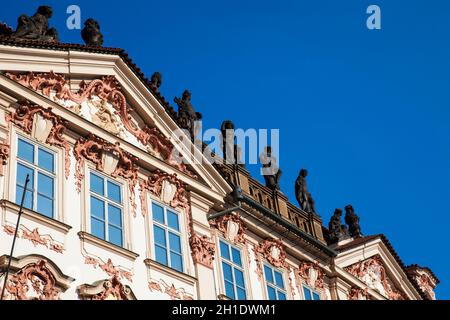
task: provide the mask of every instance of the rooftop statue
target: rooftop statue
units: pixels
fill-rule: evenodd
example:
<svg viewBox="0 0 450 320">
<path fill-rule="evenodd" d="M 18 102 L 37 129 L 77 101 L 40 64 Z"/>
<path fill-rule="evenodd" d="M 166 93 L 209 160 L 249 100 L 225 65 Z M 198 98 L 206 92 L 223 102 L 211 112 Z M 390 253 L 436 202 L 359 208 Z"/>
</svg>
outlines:
<svg viewBox="0 0 450 320">
<path fill-rule="evenodd" d="M 194 125 L 195 121 L 201 120 L 202 116 L 200 112 L 195 112 L 194 108 L 191 103 L 191 94 L 187 89 L 183 93 L 182 98 L 174 98 L 174 102 L 178 105 L 178 117 L 180 124 L 181 128 L 189 131 L 192 140 L 194 140 L 195 134 L 194 129 Z"/>
<path fill-rule="evenodd" d="M 223 159 L 227 162 L 225 163 L 243 165 L 242 160 L 242 156 L 240 147 L 236 144 L 234 132 L 235 128 L 233 122 L 229 120 L 224 120 L 221 126 L 222 139 L 222 143 Z M 230 136 L 229 141 L 227 141 L 227 134 Z"/>
<path fill-rule="evenodd" d="M 345 208 L 346 213 L 345 217 L 345 221 L 348 226 L 349 233 L 351 237 L 357 238 L 362 237 L 361 228 L 360 229 L 359 218 L 357 214 L 356 215 L 352 206 L 353 205 L 347 205 Z"/>
<path fill-rule="evenodd" d="M 295 183 L 295 195 L 301 209 L 309 213 L 315 213 L 315 203 L 311 195 L 308 190 L 307 186 L 306 177 L 308 173 L 306 169 L 301 169 L 298 177 Z"/>
<path fill-rule="evenodd" d="M 158 90 L 162 83 L 162 74 L 159 72 L 155 72 L 151 77 L 151 85 L 157 90 Z"/>
<path fill-rule="evenodd" d="M 102 33 L 100 31 L 100 27 L 99 23 L 95 20 L 91 18 L 90 18 L 86 20 L 84 24 L 85 26 L 81 32 L 81 35 L 84 42 L 89 46 L 102 46 L 104 41 Z"/>
<path fill-rule="evenodd" d="M 338 242 L 347 238 L 349 238 L 349 233 L 347 227 L 341 223 L 342 210 L 337 208 L 334 213 L 329 222 L 329 226 L 328 226 L 332 243 L 334 243 Z"/>
<path fill-rule="evenodd" d="M 18 20 L 17 30 L 11 34 L 11 37 L 16 39 L 23 40 L 35 40 L 51 42 L 58 42 L 58 34 L 56 28 L 49 28 L 48 24 L 48 20 L 52 17 L 53 13 L 52 8 L 48 6 L 40 6 L 35 14 L 31 17 L 25 14 L 21 15 Z"/>
<path fill-rule="evenodd" d="M 272 150 L 270 146 L 266 146 L 264 154 L 260 157 L 262 158 L 261 162 L 263 163 L 262 170 L 265 181 L 266 186 L 272 190 L 280 190 L 280 179 L 282 172 L 279 168 L 276 162 L 278 160 L 272 156 Z"/>
</svg>

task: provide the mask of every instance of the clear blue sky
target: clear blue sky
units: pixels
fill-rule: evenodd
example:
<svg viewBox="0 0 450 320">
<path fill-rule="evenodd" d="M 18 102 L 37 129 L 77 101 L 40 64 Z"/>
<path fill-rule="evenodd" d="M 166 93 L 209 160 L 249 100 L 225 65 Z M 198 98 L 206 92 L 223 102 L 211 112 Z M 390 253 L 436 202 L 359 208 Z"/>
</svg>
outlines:
<svg viewBox="0 0 450 320">
<path fill-rule="evenodd" d="M 57 27 L 63 42 L 82 42 L 78 31 L 65 29 L 66 9 L 71 3 L 81 6 L 83 20 L 91 16 L 100 21 L 107 46 L 124 48 L 149 77 L 156 69 L 163 73 L 162 93 L 170 102 L 186 88 L 192 90 L 192 103 L 204 116 L 204 126 L 219 127 L 223 119 L 231 119 L 240 128 L 279 128 L 281 141 L 282 191 L 294 200 L 293 184 L 301 167 L 309 169 L 308 184 L 326 226 L 334 208 L 351 203 L 361 218 L 362 230 L 366 235 L 384 232 L 406 264 L 417 263 L 431 268 L 441 280 L 437 293 L 439 298 L 450 298 L 450 288 L 448 236 L 450 227 L 450 34 L 450 2 L 443 0 L 348 1 L 324 0 L 270 0 L 114 1 L 58 1 L 45 1 L 54 7 L 55 13 L 50 25 Z M 15 27 L 19 13 L 33 14 L 41 1 L 19 0 L 2 7 L 0 19 Z M 366 28 L 366 8 L 371 4 L 380 5 L 382 12 L 382 31 L 371 31 Z M 256 176 L 259 168 L 255 166 L 249 170 Z"/>
</svg>

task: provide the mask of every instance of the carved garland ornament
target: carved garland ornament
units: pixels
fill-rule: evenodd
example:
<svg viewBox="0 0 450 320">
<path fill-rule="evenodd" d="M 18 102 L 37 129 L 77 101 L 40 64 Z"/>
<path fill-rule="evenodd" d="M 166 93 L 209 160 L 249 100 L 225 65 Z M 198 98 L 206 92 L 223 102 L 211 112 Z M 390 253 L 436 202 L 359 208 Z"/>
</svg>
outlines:
<svg viewBox="0 0 450 320">
<path fill-rule="evenodd" d="M 87 139 L 81 138 L 77 141 L 74 147 L 74 155 L 77 160 L 75 174 L 77 188 L 77 192 L 81 192 L 81 187 L 84 176 L 84 168 L 85 158 L 96 165 L 96 169 L 114 177 L 121 176 L 127 180 L 130 192 L 130 200 L 134 217 L 135 215 L 136 206 L 135 197 L 135 187 L 138 181 L 138 170 L 136 164 L 137 158 L 120 148 L 120 143 L 112 144 L 92 134 L 89 134 Z"/>
<path fill-rule="evenodd" d="M 0 176 L 3 176 L 4 174 L 4 166 L 6 166 L 8 158 L 9 158 L 10 154 L 10 147 L 8 144 L 0 143 Z"/>
<path fill-rule="evenodd" d="M 63 254 L 64 248 L 61 244 L 56 243 L 49 235 L 44 235 L 46 236 L 41 235 L 38 228 L 36 228 L 31 231 L 29 231 L 26 227 L 22 226 L 18 231 L 17 237 L 22 239 L 29 240 L 35 247 L 39 245 L 43 246 L 49 249 L 58 253 Z M 6 234 L 13 236 L 15 231 L 15 227 L 8 225 L 3 225 L 3 229 Z"/>
<path fill-rule="evenodd" d="M 309 262 L 305 261 L 300 263 L 298 270 L 296 271 L 296 275 L 308 285 L 314 289 L 323 289 L 324 285 L 324 273 L 322 269 L 317 262 Z"/>
<path fill-rule="evenodd" d="M 88 298 L 84 298 L 87 300 L 130 300 L 131 290 L 123 285 L 120 281 L 117 276 L 113 276 L 110 280 L 105 281 L 102 283 L 103 287 L 102 291 Z"/>
<path fill-rule="evenodd" d="M 246 227 L 238 212 L 235 214 L 229 214 L 210 221 L 209 223 L 211 227 L 214 227 L 220 231 L 226 239 L 235 244 L 245 244 L 245 235 Z"/>
<path fill-rule="evenodd" d="M 85 264 L 90 265 L 92 265 L 95 269 L 98 267 L 111 277 L 117 277 L 120 281 L 120 279 L 124 278 L 131 282 L 132 282 L 132 273 L 128 271 L 114 265 L 110 259 L 105 263 L 95 258 L 89 256 L 85 256 Z"/>
<path fill-rule="evenodd" d="M 187 168 L 185 164 L 179 161 L 174 157 L 173 152 L 174 147 L 168 138 L 165 137 L 158 128 L 146 126 L 142 129 L 132 122 L 130 112 L 133 110 L 128 106 L 120 84 L 114 76 L 105 76 L 100 79 L 95 79 L 88 83 L 83 80 L 80 84 L 80 88 L 77 93 L 73 93 L 64 76 L 60 74 L 51 73 L 29 73 L 16 75 L 12 73 L 5 73 L 9 78 L 35 91 L 41 90 L 45 96 L 51 97 L 52 92 L 55 92 L 55 97 L 60 100 L 68 100 L 80 104 L 96 96 L 102 100 L 111 104 L 114 108 L 115 112 L 120 118 L 127 131 L 134 135 L 144 146 L 149 146 L 152 152 L 155 156 L 160 157 L 179 170 L 195 178 L 196 176 L 192 171 Z M 68 108 L 79 114 L 79 107 L 75 108 Z"/>
<path fill-rule="evenodd" d="M 369 290 L 356 287 L 352 287 L 349 292 L 348 295 L 348 300 L 369 300 L 369 296 L 368 291 Z"/>
<path fill-rule="evenodd" d="M 32 263 L 27 265 L 15 274 L 10 276 L 6 285 L 6 290 L 9 295 L 8 299 L 25 300 L 59 300 L 60 290 L 55 286 L 56 281 L 54 276 L 47 267 L 45 260 L 41 260 L 36 263 Z"/>
<path fill-rule="evenodd" d="M 389 283 L 383 263 L 381 257 L 377 255 L 370 258 L 345 268 L 345 270 L 365 283 L 369 287 L 377 291 L 386 297 L 391 300 L 406 300 L 406 297 L 398 290 Z"/>
<path fill-rule="evenodd" d="M 150 280 L 148 286 L 151 292 L 152 291 L 159 291 L 159 292 L 167 294 L 171 299 L 172 300 L 193 300 L 193 297 L 185 292 L 186 291 L 182 288 L 178 289 L 173 285 L 175 284 L 169 285 L 168 285 L 163 281 Z"/>
<path fill-rule="evenodd" d="M 31 135 L 40 142 L 49 144 L 53 146 L 64 148 L 65 152 L 65 178 L 68 179 L 70 172 L 70 145 L 63 136 L 64 131 L 66 128 L 67 122 L 52 112 L 51 108 L 45 109 L 28 101 L 20 101 L 16 111 L 12 114 L 6 116 L 6 120 L 13 123 L 20 128 L 26 133 Z"/>
</svg>

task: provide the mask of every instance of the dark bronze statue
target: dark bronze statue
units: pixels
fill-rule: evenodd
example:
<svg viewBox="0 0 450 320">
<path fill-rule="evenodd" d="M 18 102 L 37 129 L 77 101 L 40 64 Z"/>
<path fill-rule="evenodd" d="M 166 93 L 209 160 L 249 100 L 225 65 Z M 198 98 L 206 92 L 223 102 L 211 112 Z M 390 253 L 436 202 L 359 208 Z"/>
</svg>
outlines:
<svg viewBox="0 0 450 320">
<path fill-rule="evenodd" d="M 261 156 L 261 162 L 263 163 L 262 167 L 262 171 L 265 181 L 266 186 L 272 190 L 280 190 L 280 180 L 282 172 L 278 166 L 276 162 L 276 158 L 272 157 L 272 148 L 269 146 L 267 146 L 264 153 Z"/>
<path fill-rule="evenodd" d="M 90 18 L 86 20 L 84 24 L 85 26 L 81 32 L 81 34 L 82 38 L 86 45 L 91 46 L 97 46 L 101 47 L 102 46 L 104 41 L 102 33 L 100 31 L 100 27 L 99 23 L 95 20 L 91 18 Z"/>
<path fill-rule="evenodd" d="M 222 142 L 223 159 L 227 162 L 225 163 L 243 165 L 242 160 L 242 156 L 240 147 L 236 144 L 234 132 L 235 128 L 233 122 L 229 120 L 224 120 L 221 126 Z M 228 136 L 228 141 L 227 139 Z"/>
<path fill-rule="evenodd" d="M 354 212 L 352 205 L 347 205 L 345 208 L 346 213 L 345 217 L 345 221 L 348 226 L 348 230 L 351 237 L 357 238 L 362 237 L 361 228 L 360 229 L 359 219 L 358 215 Z"/>
<path fill-rule="evenodd" d="M 306 169 L 301 169 L 298 177 L 295 183 L 295 195 L 301 209 L 309 213 L 311 213 L 309 212 L 315 213 L 315 203 L 311 195 L 308 190 L 306 179 L 308 173 Z"/>
<path fill-rule="evenodd" d="M 183 93 L 182 98 L 174 98 L 174 102 L 178 105 L 178 118 L 181 128 L 189 131 L 192 141 L 195 137 L 194 126 L 195 122 L 202 119 L 201 113 L 195 112 L 194 108 L 191 103 L 191 94 L 187 89 Z"/>
<path fill-rule="evenodd" d="M 158 90 L 162 83 L 162 74 L 159 72 L 154 72 L 151 78 L 151 84 L 158 92 Z"/>
<path fill-rule="evenodd" d="M 48 23 L 53 14 L 52 8 L 48 6 L 40 6 L 35 14 L 31 17 L 25 14 L 21 15 L 18 19 L 18 23 L 16 31 L 11 34 L 11 37 L 18 40 L 36 40 L 50 42 L 58 42 L 58 34 L 56 28 L 49 28 Z"/>
<path fill-rule="evenodd" d="M 349 238 L 349 233 L 347 227 L 341 223 L 342 210 L 337 208 L 334 213 L 329 222 L 330 241 L 331 239 L 332 243 L 334 243 L 338 242 L 347 238 Z"/>
</svg>

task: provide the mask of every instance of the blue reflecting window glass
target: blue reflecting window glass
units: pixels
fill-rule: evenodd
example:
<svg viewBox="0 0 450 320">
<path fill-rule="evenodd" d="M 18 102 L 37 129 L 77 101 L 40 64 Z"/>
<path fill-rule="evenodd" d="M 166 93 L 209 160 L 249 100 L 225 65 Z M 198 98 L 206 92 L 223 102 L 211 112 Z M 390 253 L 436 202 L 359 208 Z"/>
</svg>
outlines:
<svg viewBox="0 0 450 320">
<path fill-rule="evenodd" d="M 264 265 L 264 274 L 267 286 L 267 295 L 270 300 L 286 300 L 286 295 L 282 273 L 271 267 L 267 265 Z"/>
<path fill-rule="evenodd" d="M 286 300 L 286 294 L 280 291 L 277 291 L 278 295 L 278 300 Z"/>
<path fill-rule="evenodd" d="M 169 240 L 170 250 L 180 254 L 181 252 L 181 241 L 180 236 L 171 232 L 169 232 Z"/>
<path fill-rule="evenodd" d="M 38 166 L 52 173 L 54 173 L 54 155 L 51 153 L 39 148 L 38 151 Z"/>
<path fill-rule="evenodd" d="M 29 178 L 30 180 L 27 186 L 27 190 L 24 201 L 24 207 L 32 210 L 33 208 L 34 196 L 34 192 L 33 188 L 34 184 L 34 170 L 22 164 L 18 163 L 17 166 L 17 176 L 16 183 L 17 183 L 16 190 L 16 203 L 20 205 L 25 184 L 27 174 L 29 174 Z"/>
<path fill-rule="evenodd" d="M 313 299 L 316 300 L 320 300 L 320 295 L 318 293 L 314 292 L 313 293 Z"/>
<path fill-rule="evenodd" d="M 179 254 L 172 252 L 171 251 L 170 256 L 171 266 L 172 268 L 181 272 L 183 271 L 183 267 L 182 256 Z"/>
<path fill-rule="evenodd" d="M 179 226 L 178 215 L 175 213 L 169 210 L 167 210 L 167 216 L 168 226 L 173 229 L 177 231 L 179 231 Z"/>
<path fill-rule="evenodd" d="M 242 267 L 241 253 L 239 249 L 221 240 L 219 242 L 220 250 L 220 254 L 222 261 L 221 265 L 222 267 L 222 272 L 224 283 L 225 293 L 230 299 L 246 300 L 246 294 L 244 274 Z"/>
<path fill-rule="evenodd" d="M 270 300 L 277 300 L 276 291 L 273 287 L 269 286 L 267 286 L 268 294 L 269 301 Z"/>
<path fill-rule="evenodd" d="M 121 187 L 120 185 L 111 181 L 102 175 L 91 172 L 90 175 L 90 190 L 91 194 L 90 199 L 91 227 L 91 233 L 96 236 L 118 246 L 122 247 L 124 243 L 123 238 L 123 219 L 122 214 L 123 210 L 122 206 Z"/>
<path fill-rule="evenodd" d="M 276 271 L 274 271 L 275 277 L 275 283 L 278 287 L 283 288 L 284 288 L 284 284 L 282 274 L 280 272 Z"/>
<path fill-rule="evenodd" d="M 18 158 L 19 158 L 33 164 L 34 162 L 34 153 L 35 147 L 34 145 L 23 140 L 19 138 L 18 143 Z"/>
<path fill-rule="evenodd" d="M 155 257 L 156 261 L 164 265 L 168 265 L 167 257 L 167 253 L 166 248 L 162 247 L 158 245 L 155 245 Z"/>
<path fill-rule="evenodd" d="M 312 300 L 311 292 L 309 288 L 304 286 L 303 287 L 304 296 L 305 300 Z"/>
<path fill-rule="evenodd" d="M 153 220 L 158 222 L 162 224 L 165 224 L 164 211 L 163 207 L 160 206 L 154 203 L 152 205 L 152 210 Z"/>
<path fill-rule="evenodd" d="M 264 265 L 264 270 L 265 278 L 267 282 L 272 283 L 274 282 L 273 277 L 273 273 L 271 268 L 266 265 Z"/>
</svg>

